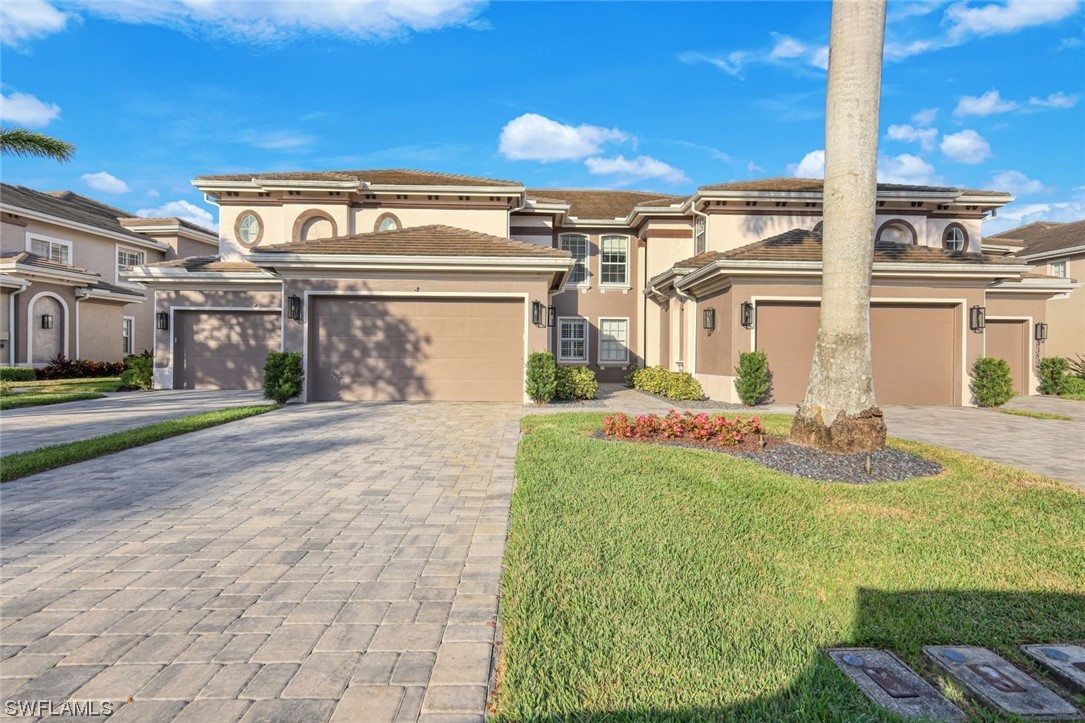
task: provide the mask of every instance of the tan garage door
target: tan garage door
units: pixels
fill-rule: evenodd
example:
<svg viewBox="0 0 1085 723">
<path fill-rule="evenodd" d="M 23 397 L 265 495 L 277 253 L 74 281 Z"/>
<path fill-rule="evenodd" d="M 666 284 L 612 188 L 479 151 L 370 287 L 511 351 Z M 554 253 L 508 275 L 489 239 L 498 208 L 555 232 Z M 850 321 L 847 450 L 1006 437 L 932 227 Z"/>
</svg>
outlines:
<svg viewBox="0 0 1085 723">
<path fill-rule="evenodd" d="M 524 302 L 506 299 L 407 299 L 387 297 L 315 297 L 311 303 L 309 316 L 310 330 L 309 399 L 355 401 L 392 400 L 522 401 L 524 388 Z"/>
<path fill-rule="evenodd" d="M 956 404 L 955 380 L 959 366 L 957 314 L 953 306 L 896 305 L 875 304 L 871 310 L 871 331 L 876 400 L 880 404 Z M 766 352 L 773 375 L 773 399 L 785 403 L 799 403 L 805 395 L 812 360 L 818 321 L 818 305 L 762 302 L 757 305 L 756 331 L 758 348 Z"/>
<path fill-rule="evenodd" d="M 268 352 L 280 350 L 280 312 L 228 311 L 214 311 L 204 312 L 185 311 L 174 314 L 174 389 L 257 389 L 262 387 L 264 363 Z"/>
<path fill-rule="evenodd" d="M 1015 392 L 1019 395 L 1028 395 L 1029 347 L 1028 322 L 1023 320 L 987 320 L 985 334 L 986 355 L 1003 359 L 1009 364 L 1014 383 Z"/>
</svg>

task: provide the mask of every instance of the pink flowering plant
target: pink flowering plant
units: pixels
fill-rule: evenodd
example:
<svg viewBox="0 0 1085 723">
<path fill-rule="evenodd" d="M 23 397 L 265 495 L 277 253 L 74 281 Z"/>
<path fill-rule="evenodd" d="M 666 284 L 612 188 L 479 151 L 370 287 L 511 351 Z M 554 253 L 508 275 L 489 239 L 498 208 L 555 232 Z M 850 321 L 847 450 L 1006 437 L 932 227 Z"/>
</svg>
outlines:
<svg viewBox="0 0 1085 723">
<path fill-rule="evenodd" d="M 620 413 L 604 418 L 603 431 L 605 436 L 643 441 L 688 440 L 703 443 L 714 442 L 721 446 L 736 446 L 751 436 L 764 434 L 765 430 L 759 417 L 742 417 L 728 418 L 722 415 L 696 414 L 690 411 L 681 414 L 672 409 L 666 416 L 661 417 L 655 414 L 642 415 L 632 418 Z"/>
</svg>

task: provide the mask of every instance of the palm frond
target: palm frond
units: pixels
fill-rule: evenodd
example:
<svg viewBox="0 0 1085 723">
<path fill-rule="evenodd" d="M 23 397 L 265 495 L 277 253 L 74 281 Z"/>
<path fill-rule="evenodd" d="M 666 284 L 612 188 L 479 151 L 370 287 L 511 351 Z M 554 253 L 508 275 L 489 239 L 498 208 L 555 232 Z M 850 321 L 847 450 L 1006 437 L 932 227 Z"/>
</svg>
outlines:
<svg viewBox="0 0 1085 723">
<path fill-rule="evenodd" d="M 0 153 L 8 155 L 42 157 L 54 159 L 61 162 L 68 162 L 73 156 L 76 149 L 73 144 L 39 133 L 20 128 L 0 128 Z"/>
</svg>

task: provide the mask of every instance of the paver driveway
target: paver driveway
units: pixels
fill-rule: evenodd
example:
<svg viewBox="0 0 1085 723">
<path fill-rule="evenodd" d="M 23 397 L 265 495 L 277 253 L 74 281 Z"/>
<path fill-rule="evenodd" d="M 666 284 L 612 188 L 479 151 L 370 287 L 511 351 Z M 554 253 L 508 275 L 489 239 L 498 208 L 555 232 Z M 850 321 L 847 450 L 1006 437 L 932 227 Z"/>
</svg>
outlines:
<svg viewBox="0 0 1085 723">
<path fill-rule="evenodd" d="M 482 719 L 485 702 L 520 414 L 519 405 L 431 403 L 384 405 L 313 404 L 285 409 L 0 486 L 2 550 L 0 693 L 4 700 L 119 701 L 131 698 L 110 721 L 345 720 Z"/>
</svg>

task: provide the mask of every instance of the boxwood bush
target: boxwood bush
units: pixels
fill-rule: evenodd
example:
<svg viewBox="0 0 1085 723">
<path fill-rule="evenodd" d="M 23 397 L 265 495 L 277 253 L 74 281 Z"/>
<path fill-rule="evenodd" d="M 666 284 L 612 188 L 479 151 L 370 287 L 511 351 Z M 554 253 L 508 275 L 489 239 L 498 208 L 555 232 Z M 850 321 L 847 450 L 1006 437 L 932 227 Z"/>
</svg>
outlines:
<svg viewBox="0 0 1085 723">
<path fill-rule="evenodd" d="M 691 374 L 684 372 L 673 372 L 661 366 L 656 366 L 634 370 L 626 379 L 627 383 L 635 389 L 665 397 L 675 401 L 691 401 L 705 399 L 701 384 Z"/>
<path fill-rule="evenodd" d="M 265 363 L 263 392 L 266 399 L 272 400 L 279 404 L 284 404 L 288 401 L 301 395 L 303 387 L 304 374 L 302 364 L 302 356 L 300 352 L 269 352 Z"/>
<path fill-rule="evenodd" d="M 1064 393 L 1070 365 L 1068 358 L 1058 356 L 1042 358 L 1039 363 L 1037 372 L 1039 379 L 1039 391 L 1046 395 L 1059 395 Z"/>
<path fill-rule="evenodd" d="M 554 397 L 557 386 L 557 368 L 554 355 L 548 352 L 534 352 L 529 355 L 527 367 L 526 392 L 531 399 L 537 404 L 548 404 Z"/>
<path fill-rule="evenodd" d="M 770 372 L 768 367 L 766 354 L 762 351 L 739 353 L 739 364 L 736 368 L 735 388 L 742 402 L 748 406 L 756 405 L 764 399 L 768 393 L 771 385 Z"/>
<path fill-rule="evenodd" d="M 595 372 L 585 366 L 561 366 L 556 368 L 556 380 L 555 397 L 560 400 L 586 400 L 595 399 L 598 389 L 598 384 Z"/>
<path fill-rule="evenodd" d="M 1085 378 L 1077 376 L 1068 376 L 1064 383 L 1064 388 L 1061 394 L 1078 396 L 1085 395 Z"/>
<path fill-rule="evenodd" d="M 992 357 L 979 357 L 973 364 L 971 374 L 972 379 L 970 386 L 975 403 L 982 407 L 998 407 L 1012 399 L 1015 394 L 1010 367 L 1005 360 Z"/>
<path fill-rule="evenodd" d="M 124 362 L 127 368 L 121 375 L 121 385 L 123 389 L 142 390 L 148 390 L 152 389 L 153 371 L 153 356 L 146 349 L 142 354 L 125 356 Z"/>
<path fill-rule="evenodd" d="M 34 369 L 30 367 L 0 367 L 0 381 L 20 382 L 21 381 L 34 381 L 36 377 Z"/>
</svg>

